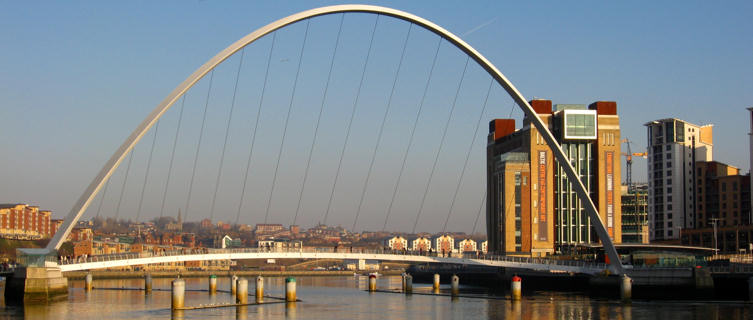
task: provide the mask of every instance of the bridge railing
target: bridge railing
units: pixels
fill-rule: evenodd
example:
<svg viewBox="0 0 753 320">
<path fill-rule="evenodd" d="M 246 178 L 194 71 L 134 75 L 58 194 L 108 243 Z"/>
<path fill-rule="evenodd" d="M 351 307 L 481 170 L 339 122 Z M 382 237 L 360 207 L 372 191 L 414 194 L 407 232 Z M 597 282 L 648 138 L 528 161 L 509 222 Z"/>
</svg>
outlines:
<svg viewBox="0 0 753 320">
<path fill-rule="evenodd" d="M 607 266 L 603 263 L 598 263 L 576 260 L 561 260 L 550 258 L 536 258 L 512 256 L 491 255 L 487 254 L 449 253 L 415 251 L 397 250 L 351 248 L 345 247 L 307 247 L 305 248 L 232 248 L 224 249 L 202 248 L 187 248 L 168 250 L 152 250 L 139 252 L 119 253 L 102 255 L 84 256 L 70 259 L 62 257 L 58 263 L 63 264 L 70 264 L 111 261 L 170 256 L 209 254 L 252 253 L 282 253 L 286 252 L 295 253 L 332 253 L 381 254 L 387 254 L 411 256 L 421 256 L 447 258 L 455 258 L 474 259 L 488 261 L 500 261 L 524 264 L 535 264 L 551 266 L 564 266 L 604 270 Z"/>
</svg>

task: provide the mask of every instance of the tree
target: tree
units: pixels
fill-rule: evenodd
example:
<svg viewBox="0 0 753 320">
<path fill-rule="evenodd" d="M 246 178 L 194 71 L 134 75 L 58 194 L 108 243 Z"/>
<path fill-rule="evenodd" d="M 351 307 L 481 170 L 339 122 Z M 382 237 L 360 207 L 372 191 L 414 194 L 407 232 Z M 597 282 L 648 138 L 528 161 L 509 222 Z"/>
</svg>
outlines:
<svg viewBox="0 0 753 320">
<path fill-rule="evenodd" d="M 61 245 L 59 251 L 58 249 L 58 254 L 62 256 L 73 256 L 74 254 L 74 247 L 72 242 L 70 241 L 66 241 Z"/>
</svg>

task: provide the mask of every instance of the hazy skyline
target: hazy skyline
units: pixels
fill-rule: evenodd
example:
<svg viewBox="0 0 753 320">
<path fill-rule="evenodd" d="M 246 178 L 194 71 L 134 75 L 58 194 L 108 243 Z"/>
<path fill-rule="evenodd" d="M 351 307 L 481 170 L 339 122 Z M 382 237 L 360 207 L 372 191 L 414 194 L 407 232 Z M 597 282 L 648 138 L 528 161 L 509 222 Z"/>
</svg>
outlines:
<svg viewBox="0 0 753 320">
<path fill-rule="evenodd" d="M 2 4 L 0 23 L 4 49 L 0 53 L 0 114 L 6 121 L 0 137 L 0 145 L 7 152 L 1 163 L 0 202 L 24 202 L 54 211 L 55 218 L 65 216 L 96 173 L 140 121 L 181 81 L 217 52 L 248 33 L 272 21 L 303 10 L 338 3 L 330 2 L 196 2 Z M 748 172 L 748 117 L 745 108 L 753 105 L 753 37 L 752 4 L 744 1 L 713 4 L 704 2 L 603 4 L 598 2 L 521 4 L 517 3 L 393 2 L 371 2 L 412 13 L 434 22 L 461 37 L 495 64 L 527 98 L 545 98 L 557 103 L 587 104 L 597 100 L 617 100 L 623 136 L 633 140 L 633 153 L 646 148 L 645 122 L 673 116 L 697 124 L 714 124 L 714 158 Z M 295 106 L 320 99 L 321 79 L 312 77 L 326 71 L 338 20 L 334 15 L 314 22 L 302 65 L 301 92 L 296 93 Z M 332 160 L 322 154 L 336 154 L 342 143 L 335 128 L 342 128 L 351 99 L 353 83 L 337 79 L 330 99 L 338 102 L 322 135 L 312 160 L 330 172 L 312 172 L 311 184 L 331 176 Z M 331 223 L 351 227 L 346 212 L 357 203 L 369 158 L 369 143 L 347 147 L 363 151 L 345 159 L 343 170 L 347 184 L 337 195 L 336 209 Z M 391 79 L 408 25 L 380 20 L 378 39 L 380 51 L 368 70 L 370 79 Z M 381 212 L 391 189 L 403 146 L 395 143 L 384 158 L 378 158 L 366 201 L 367 212 Z M 300 23 L 281 35 L 274 59 L 276 74 L 270 81 L 270 88 L 290 87 L 304 28 Z M 405 63 L 424 72 L 401 72 L 401 88 L 419 88 L 437 41 L 412 30 Z M 438 106 L 451 99 L 464 60 L 448 49 L 440 57 L 449 90 L 438 90 L 428 103 Z M 460 101 L 463 106 L 481 106 L 486 88 L 482 73 L 472 69 Z M 289 168 L 305 157 L 311 140 L 288 138 L 280 167 Z M 226 101 L 232 92 L 232 81 L 238 61 L 231 58 L 218 73 L 217 100 Z M 206 91 L 201 82 L 187 99 L 187 120 L 199 124 Z M 254 49 L 248 49 L 243 70 L 263 68 L 270 39 L 262 39 Z M 484 144 L 483 123 L 495 117 L 508 117 L 510 98 L 493 92 L 492 103 L 503 108 L 486 111 L 477 144 Z M 256 142 L 272 151 L 270 157 L 260 159 L 256 171 L 269 171 L 276 159 L 280 130 Z M 315 224 L 327 200 L 318 198 L 317 186 L 307 186 L 305 202 L 316 212 L 298 223 Z M 348 65 L 360 66 L 366 41 L 337 53 L 346 53 L 334 72 L 345 72 Z M 413 160 L 403 183 L 420 191 L 428 168 Z M 280 176 L 276 192 L 295 194 L 304 168 Z M 474 111 L 449 131 L 461 148 L 478 114 Z M 270 89 L 270 102 L 281 106 L 280 114 L 269 113 L 281 123 L 290 97 L 289 89 Z M 374 22 L 373 18 L 346 17 L 346 23 L 364 28 L 343 34 L 354 43 Z M 204 194 L 212 193 L 219 158 L 201 159 L 199 165 L 209 167 Z M 177 108 L 167 116 L 156 143 L 170 144 Z M 404 223 L 412 224 L 413 204 L 405 205 L 389 228 L 404 231 Z M 238 188 L 220 189 L 229 206 L 218 217 L 234 217 Z M 244 167 L 246 150 L 229 149 L 225 167 Z M 457 205 L 466 212 L 479 205 L 469 184 Z M 276 193 L 271 206 L 286 212 L 284 218 L 268 222 L 289 224 L 288 199 Z M 136 148 L 134 161 L 144 166 L 152 137 L 149 133 Z M 476 212 L 471 217 L 452 217 L 450 230 L 469 232 Z M 366 105 L 360 119 L 378 119 L 372 128 L 355 121 L 365 131 L 375 131 L 382 112 Z M 438 203 L 423 213 L 431 219 L 444 221 L 446 204 Z M 367 215 L 357 229 L 381 229 L 382 217 Z M 173 216 L 182 204 L 183 189 L 173 191 L 168 213 Z M 645 160 L 633 161 L 634 181 L 646 181 Z M 381 81 L 381 91 L 364 91 L 369 104 L 389 91 L 389 81 Z M 454 179 L 434 181 L 449 193 L 431 196 L 442 200 L 455 188 Z M 404 108 L 389 118 L 411 123 L 412 109 Z M 251 189 L 249 202 L 265 204 L 264 189 Z M 385 141 L 400 141 L 405 131 L 391 131 L 389 122 Z M 255 108 L 238 109 L 233 119 L 251 119 Z M 462 165 L 465 149 L 454 151 L 447 162 Z M 249 130 L 246 123 L 236 122 L 231 141 Z M 438 133 L 429 130 L 419 132 L 416 141 L 424 144 Z M 242 93 L 238 101 L 256 101 L 257 91 L 249 89 Z M 257 88 L 261 82 L 251 76 L 242 80 L 246 88 Z M 481 175 L 484 166 L 470 168 L 465 180 Z M 192 159 L 189 139 L 181 136 L 186 146 L 182 159 Z M 418 100 L 406 89 L 396 93 L 408 102 Z M 161 178 L 146 192 L 161 196 Z M 430 119 L 440 127 L 445 115 L 438 111 Z M 290 132 L 292 137 L 306 137 L 309 127 Z M 203 207 L 189 210 L 189 220 L 196 220 Z M 441 231 L 440 221 L 418 231 Z M 165 162 L 151 167 L 153 174 L 165 172 Z M 189 177 L 182 175 L 170 183 L 185 186 Z M 241 180 L 230 172 L 223 179 L 237 179 L 229 185 L 238 186 Z M 217 113 L 215 122 L 222 124 L 227 113 Z M 290 120 L 303 119 L 316 114 L 304 112 Z M 481 153 L 474 151 L 474 164 L 482 163 Z M 189 173 L 192 160 L 178 164 Z M 214 138 L 222 139 L 222 130 L 210 130 Z M 144 171 L 128 177 L 140 183 Z M 426 146 L 429 162 L 434 147 Z M 138 189 L 125 194 L 137 198 Z M 483 215 L 476 230 L 483 231 Z M 117 198 L 105 205 L 114 208 Z M 381 60 L 390 68 L 379 69 Z M 88 210 L 98 209 L 96 200 Z M 145 205 L 156 206 L 154 198 Z M 310 102 L 314 111 L 319 102 Z"/>
</svg>

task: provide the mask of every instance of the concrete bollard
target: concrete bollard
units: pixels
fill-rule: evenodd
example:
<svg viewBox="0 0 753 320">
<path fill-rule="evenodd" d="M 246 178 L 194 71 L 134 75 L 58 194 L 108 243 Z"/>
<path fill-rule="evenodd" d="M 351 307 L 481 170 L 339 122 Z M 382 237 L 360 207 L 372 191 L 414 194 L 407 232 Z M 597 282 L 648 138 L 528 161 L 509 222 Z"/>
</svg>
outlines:
<svg viewBox="0 0 753 320">
<path fill-rule="evenodd" d="M 748 291 L 749 295 L 748 297 L 749 301 L 753 301 L 753 277 L 752 277 L 748 279 Z"/>
<path fill-rule="evenodd" d="M 171 289 L 172 297 L 172 310 L 184 308 L 185 288 L 185 281 L 182 279 L 177 279 L 172 281 L 172 291 Z"/>
<path fill-rule="evenodd" d="M 459 293 L 459 277 L 456 275 L 452 275 L 451 280 L 451 295 L 453 296 L 457 296 Z"/>
<path fill-rule="evenodd" d="M 433 281 L 433 288 L 434 292 L 438 292 L 440 287 L 440 275 L 438 274 L 434 274 Z"/>
<path fill-rule="evenodd" d="M 511 297 L 513 301 L 516 301 L 521 300 L 522 295 L 521 290 L 522 292 L 522 279 L 516 275 L 512 277 L 511 286 Z"/>
<path fill-rule="evenodd" d="M 209 278 L 209 288 L 208 288 L 210 296 L 211 295 L 216 294 L 217 284 L 217 279 L 216 275 L 210 275 Z"/>
<path fill-rule="evenodd" d="M 296 279 L 292 277 L 288 277 L 287 279 L 286 277 L 286 302 L 295 302 L 297 301 L 296 290 Z"/>
<path fill-rule="evenodd" d="M 237 281 L 236 302 L 236 303 L 241 304 L 247 304 L 248 302 L 248 280 L 245 278 L 239 278 Z"/>
<path fill-rule="evenodd" d="M 405 291 L 403 291 L 407 294 L 411 294 L 412 293 L 413 285 L 413 279 L 411 275 L 409 274 L 408 273 L 405 277 Z"/>
<path fill-rule="evenodd" d="M 369 292 L 373 292 L 376 291 L 376 275 L 372 274 L 369 275 L 368 290 Z"/>
<path fill-rule="evenodd" d="M 85 285 L 86 291 L 91 291 L 92 289 L 93 278 L 91 273 L 87 273 L 86 276 L 85 281 Z"/>
<path fill-rule="evenodd" d="M 146 273 L 144 276 L 144 289 L 146 294 L 150 294 L 152 291 L 152 278 L 150 273 Z"/>
<path fill-rule="evenodd" d="M 231 295 L 236 295 L 237 289 L 237 282 L 238 278 L 236 275 L 232 275 L 231 279 L 230 280 L 230 289 Z"/>
<path fill-rule="evenodd" d="M 255 295 L 255 299 L 256 303 L 261 303 L 263 302 L 264 290 L 264 278 L 261 276 L 257 276 L 256 280 Z"/>
<path fill-rule="evenodd" d="M 620 286 L 620 296 L 623 302 L 630 302 L 632 295 L 632 279 L 626 275 L 624 273 L 621 277 Z"/>
</svg>

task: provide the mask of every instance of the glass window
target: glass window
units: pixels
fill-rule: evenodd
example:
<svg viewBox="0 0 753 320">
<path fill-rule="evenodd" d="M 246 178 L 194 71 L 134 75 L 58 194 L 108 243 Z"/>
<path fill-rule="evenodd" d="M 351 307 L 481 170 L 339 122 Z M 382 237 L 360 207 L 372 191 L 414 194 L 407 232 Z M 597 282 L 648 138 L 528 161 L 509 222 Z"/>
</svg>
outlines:
<svg viewBox="0 0 753 320">
<path fill-rule="evenodd" d="M 672 123 L 665 123 L 665 134 L 666 142 L 674 142 L 675 135 L 674 132 L 674 124 Z"/>
<path fill-rule="evenodd" d="M 666 146 L 666 151 L 670 151 L 671 150 L 671 146 L 672 145 L 668 144 Z"/>
<path fill-rule="evenodd" d="M 676 141 L 679 142 L 684 142 L 684 137 L 685 139 L 684 132 L 685 132 L 684 123 L 680 121 L 676 121 L 678 122 L 675 122 L 676 128 L 675 127 L 676 137 Z"/>
</svg>

